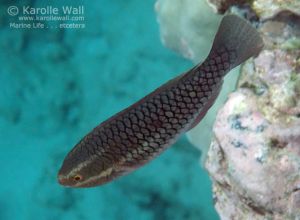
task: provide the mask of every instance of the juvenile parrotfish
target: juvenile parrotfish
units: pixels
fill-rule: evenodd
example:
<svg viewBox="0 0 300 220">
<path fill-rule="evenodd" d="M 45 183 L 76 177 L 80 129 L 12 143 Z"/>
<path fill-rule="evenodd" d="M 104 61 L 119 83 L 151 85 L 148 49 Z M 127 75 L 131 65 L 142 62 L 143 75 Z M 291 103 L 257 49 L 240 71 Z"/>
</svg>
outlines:
<svg viewBox="0 0 300 220">
<path fill-rule="evenodd" d="M 188 71 L 163 85 L 137 102 L 97 126 L 80 141 L 67 155 L 59 172 L 58 179 L 60 184 L 72 187 L 92 187 L 109 182 L 140 167 L 153 159 L 178 139 L 180 135 L 195 126 L 202 119 L 217 97 L 221 88 L 224 76 L 233 68 L 260 52 L 263 46 L 263 42 L 257 31 L 245 20 L 234 15 L 227 15 L 222 20 L 214 40 L 212 48 L 208 56 L 203 63 L 197 65 Z"/>
</svg>

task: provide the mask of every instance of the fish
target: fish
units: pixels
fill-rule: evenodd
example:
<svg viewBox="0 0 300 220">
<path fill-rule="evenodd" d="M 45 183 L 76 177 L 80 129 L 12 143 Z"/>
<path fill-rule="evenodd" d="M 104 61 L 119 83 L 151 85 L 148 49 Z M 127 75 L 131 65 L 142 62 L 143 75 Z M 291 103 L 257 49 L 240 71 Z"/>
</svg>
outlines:
<svg viewBox="0 0 300 220">
<path fill-rule="evenodd" d="M 80 188 L 97 186 L 102 185 L 134 171 L 152 160 L 177 141 L 180 136 L 198 124 L 217 98 L 222 86 L 224 76 L 231 70 L 253 56 L 257 56 L 264 46 L 263 41 L 258 32 L 248 21 L 233 14 L 223 16 L 209 53 L 205 60 L 184 73 L 169 81 L 140 100 L 101 123 L 78 142 L 65 158 L 58 174 L 58 182 L 63 186 Z"/>
</svg>

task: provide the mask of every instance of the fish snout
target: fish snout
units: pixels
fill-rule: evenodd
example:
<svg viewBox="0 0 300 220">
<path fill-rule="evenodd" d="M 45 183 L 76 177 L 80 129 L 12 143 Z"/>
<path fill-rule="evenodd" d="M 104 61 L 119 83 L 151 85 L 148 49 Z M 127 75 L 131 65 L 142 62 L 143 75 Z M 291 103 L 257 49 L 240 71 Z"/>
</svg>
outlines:
<svg viewBox="0 0 300 220">
<path fill-rule="evenodd" d="M 64 176 L 60 174 L 58 174 L 57 179 L 58 179 L 58 183 L 64 186 L 69 186 L 68 182 L 69 182 L 68 178 L 67 178 Z"/>
</svg>

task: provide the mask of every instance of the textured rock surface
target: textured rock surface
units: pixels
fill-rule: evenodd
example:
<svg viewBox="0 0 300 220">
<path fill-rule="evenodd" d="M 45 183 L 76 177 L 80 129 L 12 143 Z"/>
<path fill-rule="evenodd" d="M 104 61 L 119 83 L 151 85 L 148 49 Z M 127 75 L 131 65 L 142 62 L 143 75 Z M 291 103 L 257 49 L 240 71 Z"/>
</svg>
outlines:
<svg viewBox="0 0 300 220">
<path fill-rule="evenodd" d="M 300 1 L 296 0 L 254 0 L 252 3 L 252 7 L 257 13 L 260 17 L 260 18 L 264 19 L 272 17 L 278 13 L 282 12 L 283 11 L 289 11 L 294 13 L 300 15 Z"/>
<path fill-rule="evenodd" d="M 260 104 L 255 94 L 248 89 L 240 89 L 230 96 L 224 107 L 219 112 L 214 128 L 215 138 L 209 150 L 206 163 L 206 167 L 210 173 L 214 181 L 214 186 L 213 188 L 216 200 L 216 207 L 222 219 L 283 219 L 281 220 L 300 218 L 300 151 L 299 147 L 300 137 L 300 120 L 296 120 L 292 123 L 286 124 L 270 122 L 260 110 Z"/>
<path fill-rule="evenodd" d="M 266 43 L 265 50 L 256 58 L 247 62 L 241 69 L 241 77 L 238 83 L 239 89 L 230 95 L 225 105 L 218 113 L 214 127 L 215 137 L 208 152 L 206 166 L 214 182 L 213 187 L 216 202 L 215 206 L 222 219 L 252 219 L 261 220 L 265 219 L 288 220 L 300 220 L 300 110 L 300 75 L 299 18 L 294 14 L 283 12 L 269 21 L 262 24 L 260 30 Z"/>
<path fill-rule="evenodd" d="M 208 4 L 212 7 L 215 12 L 222 13 L 226 12 L 230 7 L 235 6 L 247 6 L 253 9 L 256 13 L 261 19 L 265 19 L 270 18 L 283 11 L 287 11 L 300 15 L 300 1 L 296 0 L 207 0 Z"/>
<path fill-rule="evenodd" d="M 246 3 L 247 3 L 248 0 L 207 0 L 208 4 L 212 7 L 215 12 L 222 13 L 226 12 L 231 6 L 236 5 L 242 5 Z"/>
<path fill-rule="evenodd" d="M 230 7 L 235 6 L 242 6 L 242 7 L 246 6 L 253 9 L 258 16 L 262 19 L 267 19 L 273 17 L 279 13 L 283 12 L 284 11 L 288 11 L 298 15 L 300 15 L 300 1 L 296 0 L 242 0 L 207 0 L 207 3 L 212 7 L 215 12 L 222 13 L 222 14 L 227 11 Z"/>
</svg>

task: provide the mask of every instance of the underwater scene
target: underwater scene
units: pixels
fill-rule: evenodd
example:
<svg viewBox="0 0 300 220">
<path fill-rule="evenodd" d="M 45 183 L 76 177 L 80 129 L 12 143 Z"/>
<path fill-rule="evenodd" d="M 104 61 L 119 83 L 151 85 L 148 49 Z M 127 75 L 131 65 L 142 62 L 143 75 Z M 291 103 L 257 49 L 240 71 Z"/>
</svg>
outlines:
<svg viewBox="0 0 300 220">
<path fill-rule="evenodd" d="M 68 0 L 61 1 L 23 0 L 21 1 L 0 1 L 0 171 L 1 175 L 0 192 L 0 220 L 87 220 L 91 219 L 112 220 L 228 220 L 253 219 L 300 220 L 300 4 L 298 0 L 283 1 L 245 0 L 108 0 L 90 1 Z"/>
</svg>

